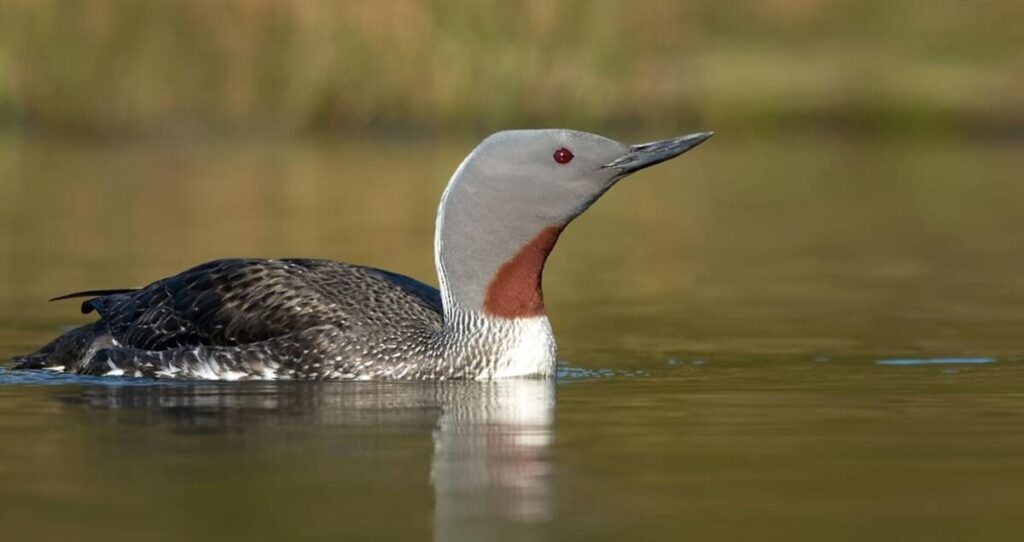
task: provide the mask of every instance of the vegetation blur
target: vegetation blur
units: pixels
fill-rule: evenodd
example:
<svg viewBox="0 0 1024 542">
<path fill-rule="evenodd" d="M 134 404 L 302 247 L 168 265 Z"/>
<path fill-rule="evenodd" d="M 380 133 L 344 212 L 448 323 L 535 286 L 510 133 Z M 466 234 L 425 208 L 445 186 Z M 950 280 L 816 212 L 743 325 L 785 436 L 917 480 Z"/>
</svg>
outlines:
<svg viewBox="0 0 1024 542">
<path fill-rule="evenodd" d="M 1024 124 L 1024 3 L 1014 0 L 765 0 L 743 2 L 575 0 L 481 1 L 421 0 L 354 1 L 278 0 L 6 0 L 0 8 L 0 125 L 8 130 L 103 137 L 172 134 L 256 132 L 275 134 L 396 132 L 409 133 L 481 133 L 512 126 L 571 126 L 590 130 L 672 128 L 702 125 L 733 133 L 810 127 L 864 131 L 933 134 L 961 130 L 1019 134 Z"/>
<path fill-rule="evenodd" d="M 565 351 L 611 340 L 718 354 L 827 351 L 862 355 L 874 352 L 1014 351 L 1024 321 L 1021 242 L 1024 157 L 1015 138 L 1024 133 L 1024 5 L 1020 0 L 763 0 L 739 2 L 492 1 L 396 0 L 377 2 L 300 0 L 7 0 L 0 11 L 0 306 L 34 334 L 15 330 L 7 343 L 31 350 L 76 315 L 73 306 L 40 301 L 72 290 L 144 284 L 206 260 L 228 256 L 323 257 L 393 269 L 434 283 L 432 231 L 438 198 L 453 169 L 483 135 L 503 128 L 558 126 L 592 130 L 630 143 L 710 128 L 719 136 L 693 153 L 630 179 L 572 226 L 555 253 L 545 277 L 547 302 Z M 1006 307 L 998 326 L 992 322 L 992 298 Z"/>
</svg>

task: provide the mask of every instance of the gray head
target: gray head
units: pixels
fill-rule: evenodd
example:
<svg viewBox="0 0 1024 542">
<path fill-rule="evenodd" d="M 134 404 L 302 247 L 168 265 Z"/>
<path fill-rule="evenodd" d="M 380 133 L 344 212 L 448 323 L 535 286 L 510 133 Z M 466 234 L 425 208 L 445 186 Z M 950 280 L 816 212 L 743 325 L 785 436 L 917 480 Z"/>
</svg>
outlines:
<svg viewBox="0 0 1024 542">
<path fill-rule="evenodd" d="M 435 243 L 436 257 L 446 312 L 455 306 L 464 310 L 482 311 L 498 317 L 512 318 L 538 316 L 544 313 L 540 282 L 544 262 L 563 228 L 584 211 L 619 180 L 639 170 L 680 155 L 711 137 L 711 132 L 693 134 L 677 138 L 631 146 L 594 134 L 562 129 L 501 131 L 485 139 L 463 162 L 452 177 L 442 199 L 439 211 Z"/>
</svg>

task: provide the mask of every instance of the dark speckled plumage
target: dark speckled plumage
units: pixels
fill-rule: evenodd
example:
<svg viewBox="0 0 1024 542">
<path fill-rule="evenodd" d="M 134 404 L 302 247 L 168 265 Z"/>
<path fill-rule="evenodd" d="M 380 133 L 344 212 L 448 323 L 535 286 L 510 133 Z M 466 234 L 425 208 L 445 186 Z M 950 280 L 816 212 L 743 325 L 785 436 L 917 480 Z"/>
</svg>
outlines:
<svg viewBox="0 0 1024 542">
<path fill-rule="evenodd" d="M 441 302 L 437 290 L 410 278 L 370 268 L 323 260 L 255 260 L 227 259 L 209 262 L 134 292 L 98 298 L 86 302 L 83 307 L 94 308 L 104 319 L 112 335 L 125 345 L 148 350 L 157 350 L 192 345 L 227 346 L 257 342 L 281 336 L 292 331 L 329 324 L 349 333 L 355 327 L 414 325 L 429 329 L 439 329 L 441 321 Z"/>
<path fill-rule="evenodd" d="M 279 260 L 227 259 L 209 262 L 137 290 L 89 299 L 81 305 L 84 312 L 98 311 L 101 320 L 68 333 L 33 354 L 15 360 L 18 368 L 64 365 L 66 370 L 90 374 L 124 373 L 151 376 L 211 377 L 210 373 L 237 378 L 274 376 L 299 378 L 360 377 L 367 373 L 358 369 L 363 353 L 371 343 L 379 349 L 407 347 L 413 337 L 425 344 L 442 329 L 442 305 L 438 290 L 408 277 L 376 269 L 323 260 Z M 319 354 L 311 363 L 298 363 L 315 351 Z M 388 367 L 377 367 L 374 376 L 387 371 Z"/>
</svg>

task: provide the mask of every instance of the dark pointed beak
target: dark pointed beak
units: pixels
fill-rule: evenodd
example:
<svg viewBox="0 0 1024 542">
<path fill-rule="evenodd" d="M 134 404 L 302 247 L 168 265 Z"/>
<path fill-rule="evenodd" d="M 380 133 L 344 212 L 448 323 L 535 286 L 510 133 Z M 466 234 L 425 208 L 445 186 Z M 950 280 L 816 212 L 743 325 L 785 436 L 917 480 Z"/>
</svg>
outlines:
<svg viewBox="0 0 1024 542">
<path fill-rule="evenodd" d="M 628 153 L 603 167 L 619 169 L 622 176 L 673 158 L 690 150 L 712 137 L 715 132 L 700 132 L 671 139 L 639 144 L 631 146 Z"/>
</svg>

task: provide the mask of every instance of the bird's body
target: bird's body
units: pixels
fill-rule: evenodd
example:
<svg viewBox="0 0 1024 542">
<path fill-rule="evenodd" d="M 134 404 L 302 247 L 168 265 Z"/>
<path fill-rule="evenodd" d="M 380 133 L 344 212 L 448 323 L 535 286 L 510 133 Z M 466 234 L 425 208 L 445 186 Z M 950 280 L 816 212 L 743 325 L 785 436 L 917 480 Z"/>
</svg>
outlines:
<svg viewBox="0 0 1024 542">
<path fill-rule="evenodd" d="M 200 379 L 489 379 L 516 376 L 552 376 L 557 352 L 541 294 L 541 274 L 547 257 L 565 225 L 583 211 L 620 177 L 667 157 L 652 154 L 651 145 L 630 147 L 597 136 L 563 130 L 504 132 L 489 138 L 460 166 L 441 200 L 435 246 L 440 290 L 408 277 L 378 269 L 324 260 L 225 259 L 209 262 L 138 289 L 82 293 L 98 295 L 82 303 L 82 311 L 99 313 L 99 320 L 65 333 L 35 353 L 15 359 L 17 368 L 43 368 L 97 375 Z M 541 160 L 553 147 L 555 166 L 543 165 L 566 180 L 544 179 L 531 186 L 545 171 L 514 167 L 519 160 Z M 594 147 L 593 163 L 583 163 L 583 176 L 561 167 L 570 143 L 581 156 Z M 668 159 L 702 142 L 709 134 L 675 139 Z M 625 160 L 639 152 L 653 155 L 637 167 Z M 497 144 L 514 145 L 507 151 L 494 151 Z"/>
<path fill-rule="evenodd" d="M 517 372 L 506 363 L 497 363 L 491 371 L 472 360 L 499 360 L 522 346 L 517 340 L 492 341 L 450 340 L 457 334 L 471 337 L 488 328 L 505 327 L 500 336 L 544 343 L 547 319 L 502 320 L 466 314 L 453 323 L 463 331 L 446 334 L 440 291 L 409 277 L 373 268 L 325 260 L 289 259 L 282 260 L 226 259 L 209 262 L 136 290 L 97 297 L 82 303 L 83 313 L 97 312 L 102 319 L 63 335 L 38 352 L 18 360 L 21 367 L 49 368 L 94 375 L 233 380 L 246 379 L 447 379 L 492 378 Z M 544 358 L 538 367 L 523 373 L 544 375 L 551 359 Z"/>
</svg>

